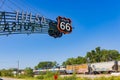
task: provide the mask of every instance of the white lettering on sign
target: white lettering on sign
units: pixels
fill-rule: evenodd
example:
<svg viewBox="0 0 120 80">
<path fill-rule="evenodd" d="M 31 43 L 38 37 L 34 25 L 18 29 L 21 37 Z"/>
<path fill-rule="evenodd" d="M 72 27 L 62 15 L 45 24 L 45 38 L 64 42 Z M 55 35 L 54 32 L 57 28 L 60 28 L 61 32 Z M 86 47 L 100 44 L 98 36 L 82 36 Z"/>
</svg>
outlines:
<svg viewBox="0 0 120 80">
<path fill-rule="evenodd" d="M 44 24 L 42 25 L 48 24 L 46 18 L 42 16 L 41 18 L 40 15 L 36 14 L 34 17 L 31 12 L 29 15 L 28 12 L 24 13 L 25 12 L 19 13 L 19 11 L 16 12 L 16 16 L 15 20 L 18 21 L 19 20 L 21 22 L 34 22 L 40 24 Z"/>
<path fill-rule="evenodd" d="M 40 19 L 39 20 L 39 16 L 40 15 L 36 14 L 35 21 L 37 23 L 39 23 Z"/>
<path fill-rule="evenodd" d="M 25 21 L 27 22 L 28 13 L 26 11 L 26 16 Z"/>
<path fill-rule="evenodd" d="M 22 13 L 22 22 L 26 21 L 25 20 L 25 16 L 23 11 Z"/>
<path fill-rule="evenodd" d="M 46 17 L 45 19 L 42 15 L 41 22 L 41 24 L 46 24 Z"/>
<path fill-rule="evenodd" d="M 60 24 L 60 28 L 63 30 L 65 30 L 66 29 L 65 22 L 61 22 Z"/>
<path fill-rule="evenodd" d="M 16 22 L 18 20 L 19 12 L 18 10 L 16 13 Z"/>
<path fill-rule="evenodd" d="M 66 23 L 66 30 L 69 32 L 71 29 L 71 24 L 70 23 Z"/>
</svg>

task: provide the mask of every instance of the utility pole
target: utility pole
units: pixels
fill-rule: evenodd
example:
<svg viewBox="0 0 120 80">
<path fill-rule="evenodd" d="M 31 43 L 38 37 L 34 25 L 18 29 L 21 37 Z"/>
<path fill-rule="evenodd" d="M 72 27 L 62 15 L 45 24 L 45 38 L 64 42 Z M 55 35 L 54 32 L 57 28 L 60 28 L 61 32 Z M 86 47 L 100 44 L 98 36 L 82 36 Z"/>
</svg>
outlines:
<svg viewBox="0 0 120 80">
<path fill-rule="evenodd" d="M 19 75 L 19 61 L 18 59 L 17 66 L 18 64 L 17 69 L 17 75 Z"/>
</svg>

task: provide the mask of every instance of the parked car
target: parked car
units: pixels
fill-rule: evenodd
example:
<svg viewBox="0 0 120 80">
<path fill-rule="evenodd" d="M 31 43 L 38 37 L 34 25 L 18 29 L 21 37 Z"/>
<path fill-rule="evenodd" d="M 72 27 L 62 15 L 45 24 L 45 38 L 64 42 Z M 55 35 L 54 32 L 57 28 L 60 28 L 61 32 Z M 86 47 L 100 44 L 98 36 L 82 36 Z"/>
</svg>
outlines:
<svg viewBox="0 0 120 80">
<path fill-rule="evenodd" d="M 3 80 L 1 77 L 0 80 Z"/>
</svg>

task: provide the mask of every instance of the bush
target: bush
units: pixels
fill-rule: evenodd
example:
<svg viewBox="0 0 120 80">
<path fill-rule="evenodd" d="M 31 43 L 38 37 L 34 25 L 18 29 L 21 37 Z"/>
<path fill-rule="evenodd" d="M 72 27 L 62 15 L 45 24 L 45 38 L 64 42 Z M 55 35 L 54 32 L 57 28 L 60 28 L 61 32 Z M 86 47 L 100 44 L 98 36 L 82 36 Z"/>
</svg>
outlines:
<svg viewBox="0 0 120 80">
<path fill-rule="evenodd" d="M 50 78 L 54 76 L 54 73 L 49 71 L 47 71 L 47 72 L 44 76 L 44 78 Z"/>
</svg>

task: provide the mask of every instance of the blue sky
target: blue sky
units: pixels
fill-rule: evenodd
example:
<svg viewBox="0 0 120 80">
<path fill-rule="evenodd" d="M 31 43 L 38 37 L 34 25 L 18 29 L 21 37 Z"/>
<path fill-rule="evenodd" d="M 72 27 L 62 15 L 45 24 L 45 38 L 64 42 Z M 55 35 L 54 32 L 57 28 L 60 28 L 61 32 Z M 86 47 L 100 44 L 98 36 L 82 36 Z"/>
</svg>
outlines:
<svg viewBox="0 0 120 80">
<path fill-rule="evenodd" d="M 62 38 L 56 39 L 55 39 L 51 37 L 46 34 L 32 34 L 28 36 L 25 34 L 5 36 L 0 36 L 0 69 L 5 68 L 17 67 L 17 62 L 19 59 L 20 63 L 20 68 L 31 67 L 33 68 L 37 64 L 42 61 L 56 61 L 61 64 L 64 61 L 68 58 L 73 57 L 81 56 L 85 56 L 87 52 L 93 49 L 98 46 L 100 46 L 103 50 L 103 48 L 108 49 L 115 49 L 119 51 L 120 51 L 120 35 L 119 37 L 120 31 L 120 1 L 118 0 L 67 0 L 52 0 L 54 1 L 46 0 L 9 0 L 17 4 L 17 8 L 15 5 L 11 5 L 11 3 L 7 0 L 6 0 L 5 4 L 2 9 L 3 10 L 12 11 L 17 9 L 35 13 L 40 12 L 40 13 L 48 18 L 55 20 L 57 16 L 62 16 L 66 17 L 71 18 L 72 22 L 72 26 L 75 28 L 72 33 L 68 35 L 64 35 Z M 9 7 L 6 5 L 10 5 Z"/>
</svg>

